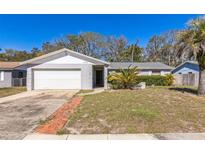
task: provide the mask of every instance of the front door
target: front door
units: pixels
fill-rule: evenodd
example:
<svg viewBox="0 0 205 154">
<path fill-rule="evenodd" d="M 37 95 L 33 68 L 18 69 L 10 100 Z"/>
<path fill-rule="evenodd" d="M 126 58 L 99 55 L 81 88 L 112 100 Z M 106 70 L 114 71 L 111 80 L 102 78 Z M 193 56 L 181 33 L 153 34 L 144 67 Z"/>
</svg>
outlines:
<svg viewBox="0 0 205 154">
<path fill-rule="evenodd" d="M 96 70 L 96 86 L 98 87 L 102 87 L 103 85 L 103 70 Z"/>
</svg>

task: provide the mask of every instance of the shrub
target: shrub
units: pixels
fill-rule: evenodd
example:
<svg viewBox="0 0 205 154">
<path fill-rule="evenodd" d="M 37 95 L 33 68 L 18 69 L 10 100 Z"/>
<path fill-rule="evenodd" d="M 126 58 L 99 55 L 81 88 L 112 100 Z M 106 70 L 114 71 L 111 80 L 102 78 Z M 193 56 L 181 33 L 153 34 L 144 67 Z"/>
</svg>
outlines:
<svg viewBox="0 0 205 154">
<path fill-rule="evenodd" d="M 174 76 L 171 74 L 167 74 L 166 76 L 165 74 L 166 82 L 167 86 L 171 86 L 174 82 Z"/>
<path fill-rule="evenodd" d="M 111 88 L 116 89 L 124 88 L 123 89 L 131 88 L 136 84 L 138 75 L 138 71 L 137 67 L 133 67 L 129 66 L 128 69 L 120 69 L 119 72 L 113 72 L 108 75 L 108 81 L 111 85 Z"/>
<path fill-rule="evenodd" d="M 169 86 L 173 84 L 173 79 L 174 81 L 173 75 L 170 74 L 168 75 L 163 76 L 159 75 L 155 75 L 147 76 L 149 75 L 145 76 L 144 75 L 142 76 L 138 76 L 138 78 L 137 83 L 144 82 L 145 82 L 147 86 L 155 85 L 156 86 Z"/>
</svg>

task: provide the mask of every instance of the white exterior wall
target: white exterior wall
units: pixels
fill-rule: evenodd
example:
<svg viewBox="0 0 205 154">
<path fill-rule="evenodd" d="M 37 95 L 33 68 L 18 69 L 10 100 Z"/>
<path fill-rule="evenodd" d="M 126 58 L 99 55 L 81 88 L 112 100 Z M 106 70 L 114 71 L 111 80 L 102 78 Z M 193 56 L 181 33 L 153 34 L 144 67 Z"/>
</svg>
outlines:
<svg viewBox="0 0 205 154">
<path fill-rule="evenodd" d="M 93 79 L 92 63 L 67 55 L 66 56 L 49 61 L 42 64 L 36 65 L 27 69 L 27 90 L 33 90 L 34 88 L 34 70 L 43 70 L 68 69 L 66 70 L 73 69 L 77 69 L 81 70 L 81 89 L 93 89 Z"/>
<path fill-rule="evenodd" d="M 33 89 L 33 75 L 32 68 L 28 68 L 27 71 L 27 79 L 26 80 L 27 90 L 30 91 Z"/>
<path fill-rule="evenodd" d="M 139 75 L 152 75 L 152 71 L 148 70 L 144 71 L 139 71 Z"/>
<path fill-rule="evenodd" d="M 188 74 L 190 72 L 194 74 L 197 74 L 198 72 L 199 71 L 186 67 L 184 67 L 182 68 L 173 74 L 181 74 L 179 73 L 184 74 Z"/>
<path fill-rule="evenodd" d="M 107 81 L 108 83 L 107 79 L 108 73 L 108 68 L 106 67 L 104 67 L 104 89 L 108 89 L 108 84 Z"/>
<path fill-rule="evenodd" d="M 152 71 L 150 70 L 146 70 L 148 71 L 141 71 L 140 70 L 139 75 L 153 75 Z M 169 74 L 172 72 L 170 71 L 160 71 L 160 75 L 164 75 Z"/>
<path fill-rule="evenodd" d="M 7 87 L 11 87 L 12 85 L 12 71 L 6 71 L 0 70 L 0 88 Z"/>
<path fill-rule="evenodd" d="M 45 64 L 93 64 L 89 62 L 75 57 L 68 55 L 66 55 L 66 56 L 52 60 L 44 63 Z"/>
<path fill-rule="evenodd" d="M 161 73 L 159 74 L 163 75 L 170 74 L 172 72 L 170 71 L 161 71 Z"/>
</svg>

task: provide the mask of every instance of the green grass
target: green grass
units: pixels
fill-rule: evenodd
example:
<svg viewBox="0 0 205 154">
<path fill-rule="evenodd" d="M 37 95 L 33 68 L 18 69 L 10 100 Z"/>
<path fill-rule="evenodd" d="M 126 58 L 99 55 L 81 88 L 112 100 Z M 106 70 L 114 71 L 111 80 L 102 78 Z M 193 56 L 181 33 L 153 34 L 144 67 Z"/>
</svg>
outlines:
<svg viewBox="0 0 205 154">
<path fill-rule="evenodd" d="M 144 119 L 148 120 L 152 120 L 156 118 L 156 117 L 160 115 L 158 113 L 154 111 L 149 109 L 150 108 L 140 107 L 135 108 L 137 109 L 132 109 L 133 113 L 133 116 L 138 116 L 143 118 Z"/>
<path fill-rule="evenodd" d="M 56 134 L 58 135 L 69 134 L 70 134 L 70 131 L 64 128 L 63 128 L 59 130 L 58 130 Z"/>
<path fill-rule="evenodd" d="M 76 94 L 84 94 L 93 92 L 95 90 L 81 90 Z"/>
<path fill-rule="evenodd" d="M 97 94 L 85 96 L 81 104 L 77 109 L 71 116 L 65 128 L 72 128 L 83 134 L 84 133 L 88 134 L 111 133 L 147 133 L 180 132 L 205 132 L 205 97 L 200 97 L 195 95 L 196 91 L 195 89 L 191 89 L 187 87 L 156 87 L 152 88 L 150 87 L 144 90 L 117 90 L 104 92 Z"/>
<path fill-rule="evenodd" d="M 1 97 L 5 97 L 11 95 L 12 95 L 26 91 L 26 88 L 24 87 L 11 87 L 7 88 L 0 88 L 0 99 Z"/>
</svg>

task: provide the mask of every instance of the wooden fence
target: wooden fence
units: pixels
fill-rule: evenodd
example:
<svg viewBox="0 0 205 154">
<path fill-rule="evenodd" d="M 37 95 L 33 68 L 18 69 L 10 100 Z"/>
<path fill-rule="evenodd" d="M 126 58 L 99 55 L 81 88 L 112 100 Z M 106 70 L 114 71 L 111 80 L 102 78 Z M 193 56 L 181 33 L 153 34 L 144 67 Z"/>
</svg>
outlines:
<svg viewBox="0 0 205 154">
<path fill-rule="evenodd" d="M 187 73 L 189 74 L 174 74 L 174 79 L 175 77 L 174 84 L 174 85 L 178 85 L 189 86 L 193 86 L 197 87 L 198 85 L 199 79 L 199 75 L 197 74 Z"/>
</svg>

